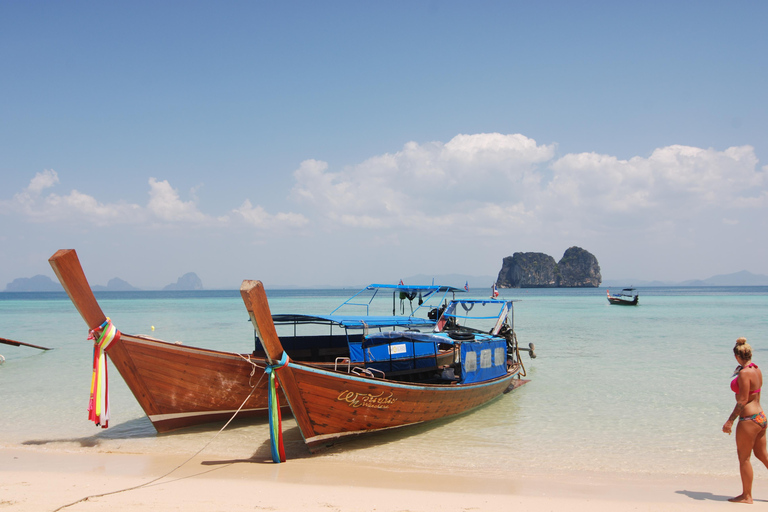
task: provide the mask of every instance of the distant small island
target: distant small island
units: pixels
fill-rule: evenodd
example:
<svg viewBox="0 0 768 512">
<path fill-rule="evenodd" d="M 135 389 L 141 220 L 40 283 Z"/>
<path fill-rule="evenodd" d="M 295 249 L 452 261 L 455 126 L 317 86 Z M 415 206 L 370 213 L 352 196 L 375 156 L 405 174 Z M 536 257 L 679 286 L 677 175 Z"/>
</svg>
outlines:
<svg viewBox="0 0 768 512">
<path fill-rule="evenodd" d="M 7 284 L 5 290 L 7 292 L 26 292 L 33 291 L 37 292 L 56 291 L 63 291 L 63 287 L 59 283 L 54 281 L 47 276 L 43 275 L 36 275 L 30 278 L 18 278 Z"/>
<path fill-rule="evenodd" d="M 140 291 L 140 289 L 135 287 L 131 285 L 127 282 L 119 278 L 115 277 L 108 282 L 106 286 L 99 285 L 95 285 L 91 286 L 93 291 Z"/>
<path fill-rule="evenodd" d="M 14 280 L 6 285 L 5 292 L 59 292 L 64 291 L 60 283 L 44 275 L 37 275 L 30 278 L 18 278 Z M 199 290 L 203 289 L 202 281 L 195 273 L 191 272 L 179 277 L 177 282 L 165 286 L 162 290 L 174 290 L 178 291 Z M 133 286 L 129 283 L 119 278 L 115 277 L 108 282 L 106 286 L 100 285 L 91 285 L 92 291 L 141 291 L 141 289 Z"/>
<path fill-rule="evenodd" d="M 183 290 L 202 290 L 203 288 L 202 282 L 198 276 L 193 272 L 185 274 L 179 278 L 176 283 L 169 284 L 162 289 L 165 290 L 174 290 L 178 291 Z"/>
</svg>

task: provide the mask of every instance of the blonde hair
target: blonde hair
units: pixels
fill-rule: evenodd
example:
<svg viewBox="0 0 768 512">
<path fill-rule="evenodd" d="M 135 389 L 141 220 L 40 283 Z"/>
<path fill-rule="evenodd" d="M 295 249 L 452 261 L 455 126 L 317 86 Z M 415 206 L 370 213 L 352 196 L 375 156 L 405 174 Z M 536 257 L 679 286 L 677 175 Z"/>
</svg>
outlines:
<svg viewBox="0 0 768 512">
<path fill-rule="evenodd" d="M 736 344 L 733 350 L 735 355 L 746 361 L 750 361 L 752 357 L 752 350 L 751 346 L 747 342 L 747 338 L 741 337 L 736 340 Z"/>
</svg>

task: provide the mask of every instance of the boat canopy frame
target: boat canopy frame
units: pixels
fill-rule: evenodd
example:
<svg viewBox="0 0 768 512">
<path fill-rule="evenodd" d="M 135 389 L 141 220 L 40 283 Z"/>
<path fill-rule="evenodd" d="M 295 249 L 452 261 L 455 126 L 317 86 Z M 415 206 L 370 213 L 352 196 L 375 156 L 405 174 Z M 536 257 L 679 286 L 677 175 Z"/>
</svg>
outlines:
<svg viewBox="0 0 768 512">
<path fill-rule="evenodd" d="M 438 285 L 407 285 L 371 284 L 364 288 L 348 299 L 330 313 L 333 315 L 342 308 L 351 306 L 364 307 L 366 316 L 370 315 L 370 306 L 377 294 L 381 291 L 392 291 L 393 302 L 392 309 L 392 315 L 396 317 L 397 305 L 397 299 L 409 299 L 411 309 L 410 316 L 415 315 L 417 311 L 423 308 L 433 308 L 437 307 L 446 300 L 449 293 L 453 301 L 457 292 L 464 293 L 466 290 L 457 287 Z M 371 297 L 367 299 L 367 302 L 353 302 L 362 294 L 369 291 L 373 291 Z M 419 296 L 419 303 L 414 310 L 412 301 Z M 430 301 L 441 294 L 440 299 L 434 302 Z"/>
<path fill-rule="evenodd" d="M 468 325 L 461 325 L 460 321 L 468 321 L 497 320 L 489 333 L 493 335 L 498 335 L 505 322 L 510 329 L 514 330 L 514 304 L 515 300 L 489 299 L 456 299 L 450 302 L 435 326 L 434 331 L 439 333 L 452 324 L 459 327 L 464 330 L 481 331 L 481 330 Z M 485 306 L 492 305 L 497 305 L 499 309 L 492 309 L 496 314 L 480 315 L 471 315 L 468 313 L 474 309 L 475 305 Z M 464 311 L 468 314 L 461 314 L 459 310 L 459 305 Z"/>
</svg>

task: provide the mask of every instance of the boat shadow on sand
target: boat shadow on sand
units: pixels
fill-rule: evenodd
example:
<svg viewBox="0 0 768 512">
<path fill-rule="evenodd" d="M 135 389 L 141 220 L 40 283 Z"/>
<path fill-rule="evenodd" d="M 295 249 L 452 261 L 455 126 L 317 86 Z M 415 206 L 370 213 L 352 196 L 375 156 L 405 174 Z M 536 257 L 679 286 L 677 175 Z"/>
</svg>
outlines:
<svg viewBox="0 0 768 512">
<path fill-rule="evenodd" d="M 411 437 L 418 436 L 458 421 L 492 405 L 503 398 L 497 397 L 490 401 L 472 410 L 448 417 L 388 430 L 369 432 L 360 435 L 352 436 L 320 448 L 314 453 L 310 452 L 305 443 L 298 426 L 284 428 L 283 435 L 283 442 L 287 460 L 315 458 L 321 456 L 333 456 L 342 452 L 349 451 L 373 449 Z M 265 438 L 262 443 L 250 457 L 239 459 L 205 460 L 200 465 L 214 466 L 238 463 L 260 463 L 273 464 L 271 453 L 271 442 L 269 438 Z"/>
<path fill-rule="evenodd" d="M 116 440 L 162 438 L 180 435 L 203 434 L 214 434 L 223 429 L 221 423 L 207 423 L 165 433 L 158 433 L 146 416 L 130 420 L 111 426 L 107 429 L 101 429 L 93 435 L 81 437 L 40 439 L 34 439 L 21 442 L 20 445 L 35 446 L 59 443 L 74 443 L 86 448 L 99 446 L 104 441 Z M 247 428 L 253 426 L 255 422 L 266 423 L 266 419 L 243 418 L 245 419 L 235 419 L 228 425 L 226 430 L 233 430 Z"/>
</svg>

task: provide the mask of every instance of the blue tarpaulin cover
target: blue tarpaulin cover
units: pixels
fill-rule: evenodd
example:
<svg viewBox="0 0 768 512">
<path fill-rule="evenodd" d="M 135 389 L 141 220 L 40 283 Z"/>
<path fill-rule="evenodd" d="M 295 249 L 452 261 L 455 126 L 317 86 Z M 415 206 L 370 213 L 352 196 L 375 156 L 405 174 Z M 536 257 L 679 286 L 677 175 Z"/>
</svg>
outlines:
<svg viewBox="0 0 768 512">
<path fill-rule="evenodd" d="M 461 344 L 461 376 L 460 383 L 473 383 L 486 381 L 505 375 L 507 370 L 506 365 L 507 356 L 505 339 L 479 334 L 472 340 L 455 341 L 443 333 L 423 333 L 404 331 L 389 331 L 370 335 L 366 338 L 349 344 L 351 361 L 386 372 L 432 367 L 436 365 L 436 356 L 439 350 L 439 344 Z"/>
<path fill-rule="evenodd" d="M 505 375 L 507 370 L 506 363 L 507 356 L 506 351 L 506 340 L 490 336 L 488 339 L 461 343 L 461 378 L 460 383 L 473 383 L 487 381 Z"/>
<path fill-rule="evenodd" d="M 436 358 L 439 348 L 439 343 L 448 343 L 452 340 L 441 335 L 404 331 L 388 331 L 369 335 L 365 340 L 349 343 L 351 362 L 359 364 L 363 363 L 367 367 L 372 367 L 385 372 L 409 370 L 416 368 L 427 368 L 436 366 Z"/>
</svg>

